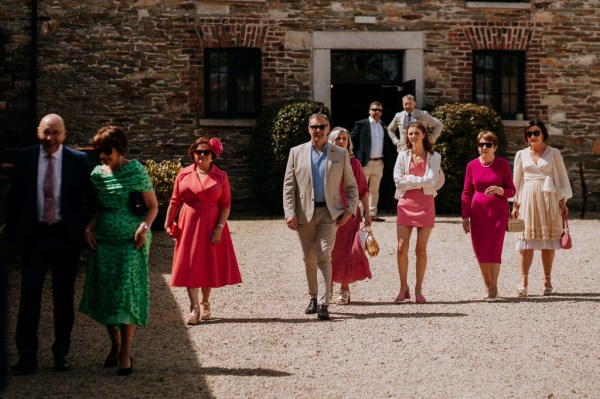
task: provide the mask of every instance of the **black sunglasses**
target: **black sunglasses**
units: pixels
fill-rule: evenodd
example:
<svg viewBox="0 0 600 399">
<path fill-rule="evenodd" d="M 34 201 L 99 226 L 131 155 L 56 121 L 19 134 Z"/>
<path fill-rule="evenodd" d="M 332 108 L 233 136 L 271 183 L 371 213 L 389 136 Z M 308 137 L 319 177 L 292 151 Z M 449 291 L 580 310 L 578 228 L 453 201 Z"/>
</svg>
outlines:
<svg viewBox="0 0 600 399">
<path fill-rule="evenodd" d="M 527 131 L 526 135 L 527 135 L 528 138 L 534 137 L 532 136 L 539 137 L 541 133 L 541 131 L 539 130 L 534 130 L 532 131 Z"/>
<path fill-rule="evenodd" d="M 374 108 L 369 109 L 374 112 L 382 112 L 382 109 Z"/>
<path fill-rule="evenodd" d="M 329 126 L 327 125 L 321 124 L 323 125 L 309 125 L 309 129 L 310 128 L 314 131 L 321 130 L 325 131 L 324 130 Z"/>
<path fill-rule="evenodd" d="M 210 150 L 195 150 L 194 153 L 199 156 L 202 155 L 207 156 L 212 154 L 212 151 Z"/>
<path fill-rule="evenodd" d="M 107 147 L 97 148 L 95 150 L 96 154 L 100 155 L 103 154 L 108 156 L 111 155 L 112 151 L 113 151 L 112 147 L 108 146 Z"/>
<path fill-rule="evenodd" d="M 477 144 L 479 148 L 488 147 L 486 148 L 491 148 L 495 145 L 493 143 L 487 142 L 479 142 Z"/>
</svg>

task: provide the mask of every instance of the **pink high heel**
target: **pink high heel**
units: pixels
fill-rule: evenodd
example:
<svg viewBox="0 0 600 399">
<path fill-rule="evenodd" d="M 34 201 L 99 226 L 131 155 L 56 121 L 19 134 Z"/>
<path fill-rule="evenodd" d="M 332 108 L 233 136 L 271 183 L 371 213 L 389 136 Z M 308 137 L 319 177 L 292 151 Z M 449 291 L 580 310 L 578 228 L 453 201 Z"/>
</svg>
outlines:
<svg viewBox="0 0 600 399">
<path fill-rule="evenodd" d="M 423 304 L 421 303 L 426 303 L 426 299 L 422 294 L 418 294 L 417 296 L 416 294 L 415 302 L 418 303 Z"/>
<path fill-rule="evenodd" d="M 405 294 L 402 292 L 398 294 L 398 295 L 393 302 L 400 303 L 404 302 L 412 297 L 410 297 L 410 292 L 408 289 Z"/>
</svg>

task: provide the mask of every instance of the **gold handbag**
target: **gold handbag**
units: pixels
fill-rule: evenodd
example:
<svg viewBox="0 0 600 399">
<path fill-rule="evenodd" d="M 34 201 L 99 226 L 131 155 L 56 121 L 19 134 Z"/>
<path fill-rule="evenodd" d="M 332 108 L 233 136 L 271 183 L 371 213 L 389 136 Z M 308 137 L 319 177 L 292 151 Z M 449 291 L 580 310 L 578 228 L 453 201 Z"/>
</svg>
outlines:
<svg viewBox="0 0 600 399">
<path fill-rule="evenodd" d="M 367 253 L 372 257 L 374 257 L 378 255 L 379 250 L 379 246 L 373 235 L 372 231 L 370 227 L 367 227 L 367 236 L 365 245 Z"/>
<path fill-rule="evenodd" d="M 523 232 L 525 227 L 524 220 L 520 219 L 509 219 L 508 222 L 506 231 L 512 233 L 518 233 Z"/>
</svg>

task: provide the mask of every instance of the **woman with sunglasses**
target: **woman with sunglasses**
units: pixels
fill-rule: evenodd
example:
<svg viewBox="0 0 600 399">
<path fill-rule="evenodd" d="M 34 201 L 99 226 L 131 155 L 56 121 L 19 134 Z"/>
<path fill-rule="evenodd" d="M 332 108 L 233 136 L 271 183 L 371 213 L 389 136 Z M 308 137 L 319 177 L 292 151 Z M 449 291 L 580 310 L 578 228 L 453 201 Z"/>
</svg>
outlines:
<svg viewBox="0 0 600 399">
<path fill-rule="evenodd" d="M 520 260 L 521 279 L 517 294 L 520 299 L 528 296 L 528 277 L 535 250 L 540 250 L 544 272 L 543 285 L 543 295 L 550 295 L 553 289 L 551 278 L 552 267 L 555 255 L 555 250 L 560 249 L 560 239 L 562 231 L 562 215 L 568 215 L 567 200 L 572 197 L 572 191 L 565 166 L 559 150 L 550 146 L 546 143 L 549 135 L 544 123 L 535 119 L 528 122 L 523 136 L 528 147 L 517 152 L 514 161 L 514 180 L 516 191 L 512 213 L 513 218 L 521 217 L 525 224 L 525 231 L 519 235 L 516 248 L 519 252 Z"/>
<path fill-rule="evenodd" d="M 80 307 L 81 311 L 107 327 L 111 343 L 111 349 L 104 362 L 104 367 L 118 366 L 117 374 L 124 376 L 132 373 L 132 341 L 137 326 L 147 325 L 149 309 L 148 260 L 151 237 L 150 227 L 158 212 L 157 199 L 145 167 L 138 160 L 129 160 L 124 157 L 127 147 L 128 140 L 124 129 L 114 125 L 109 125 L 98 130 L 93 139 L 93 146 L 103 164 L 95 167 L 91 174 L 91 181 L 97 198 L 99 211 L 92 217 L 85 230 L 85 239 L 90 248 L 88 260 L 84 292 Z M 129 195 L 133 192 L 140 192 L 147 211 L 141 215 L 134 213 L 129 201 Z"/>
<path fill-rule="evenodd" d="M 434 151 L 425 127 L 421 122 L 415 121 L 407 124 L 405 139 L 406 150 L 401 151 L 398 155 L 394 170 L 394 179 L 396 186 L 395 198 L 398 199 L 397 214 L 397 236 L 398 242 L 397 259 L 400 278 L 400 291 L 395 299 L 395 303 L 401 303 L 411 298 L 407 279 L 408 269 L 408 249 L 413 228 L 417 228 L 416 250 L 416 270 L 415 303 L 425 303 L 426 299 L 422 293 L 422 285 L 427 264 L 427 244 L 433 228 L 435 219 L 435 209 L 434 198 L 437 194 L 441 159 L 440 154 Z"/>
<path fill-rule="evenodd" d="M 227 222 L 230 212 L 231 195 L 228 175 L 212 162 L 224 151 L 221 141 L 217 138 L 199 137 L 189 148 L 188 153 L 194 164 L 182 169 L 177 176 L 168 208 L 164 227 L 167 233 L 176 240 L 170 286 L 186 287 L 190 303 L 190 311 L 186 322 L 191 325 L 199 324 L 201 320 L 211 319 L 211 310 L 209 301 L 212 288 L 217 288 L 242 282 Z M 200 290 L 202 295 L 201 303 L 199 299 Z"/>
<path fill-rule="evenodd" d="M 515 191 L 509 162 L 495 155 L 499 142 L 497 136 L 489 131 L 481 131 L 477 137 L 477 142 L 479 157 L 467 164 L 462 195 L 462 207 L 463 229 L 465 233 L 471 233 L 472 246 L 480 268 L 484 283 L 485 300 L 489 302 L 497 301 L 498 289 L 497 285 L 501 262 L 502 249 L 509 216 L 508 205 L 508 198 L 513 198 Z"/>
<path fill-rule="evenodd" d="M 344 305 L 350 302 L 349 284 L 358 281 L 372 278 L 369 262 L 362 247 L 357 233 L 360 228 L 362 218 L 360 207 L 357 207 L 355 217 L 337 229 L 335 244 L 332 253 L 332 282 L 342 283 L 337 301 L 337 305 Z M 347 149 L 350 155 L 350 164 L 357 182 L 359 198 L 365 210 L 365 226 L 371 226 L 372 220 L 369 211 L 369 186 L 359 160 L 353 156 L 353 145 L 348 130 L 341 127 L 335 127 L 328 136 L 329 143 Z M 343 182 L 340 187 L 340 194 L 343 204 L 347 205 Z"/>
</svg>

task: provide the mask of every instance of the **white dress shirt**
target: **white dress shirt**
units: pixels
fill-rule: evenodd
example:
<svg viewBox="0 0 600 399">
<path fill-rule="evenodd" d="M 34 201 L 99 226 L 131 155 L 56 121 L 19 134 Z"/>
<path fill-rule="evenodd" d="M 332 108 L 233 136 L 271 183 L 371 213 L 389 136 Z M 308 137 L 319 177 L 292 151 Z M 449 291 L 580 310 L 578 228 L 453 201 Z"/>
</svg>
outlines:
<svg viewBox="0 0 600 399">
<path fill-rule="evenodd" d="M 369 118 L 371 134 L 371 143 L 370 158 L 383 158 L 383 148 L 384 134 L 384 130 L 380 122 L 376 122 L 370 115 Z"/>
</svg>

